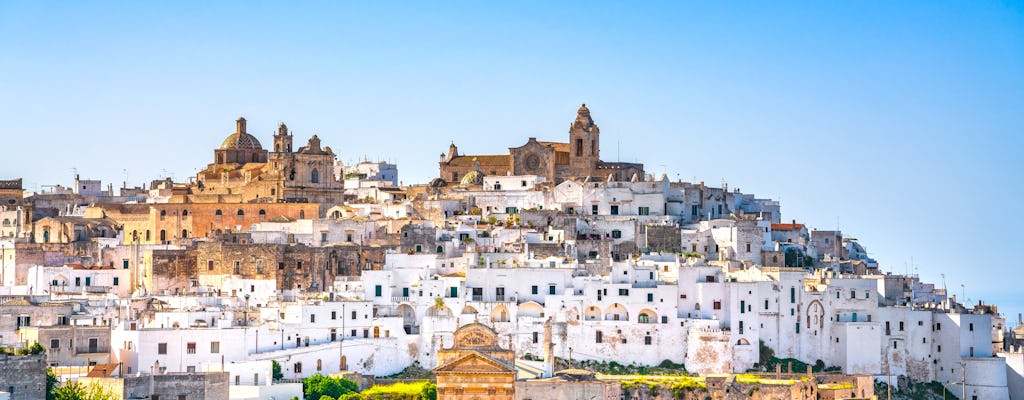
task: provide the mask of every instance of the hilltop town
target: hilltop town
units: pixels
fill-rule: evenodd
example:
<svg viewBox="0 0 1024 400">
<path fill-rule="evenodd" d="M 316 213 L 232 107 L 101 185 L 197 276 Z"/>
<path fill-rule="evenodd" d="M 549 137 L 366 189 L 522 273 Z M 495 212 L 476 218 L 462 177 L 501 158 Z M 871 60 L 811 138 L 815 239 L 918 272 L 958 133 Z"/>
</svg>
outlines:
<svg viewBox="0 0 1024 400">
<path fill-rule="evenodd" d="M 600 127 L 584 104 L 568 120 L 568 137 L 513 139 L 505 154 L 466 154 L 453 143 L 439 156 L 435 180 L 401 186 L 397 164 L 366 160 L 346 166 L 328 145 L 336 135 L 295 134 L 282 122 L 266 148 L 240 117 L 214 148 L 211 162 L 184 182 L 160 178 L 138 188 L 81 178 L 30 193 L 16 176 L 0 184 L 0 399 L 44 399 L 48 371 L 60 381 L 100 385 L 123 398 L 178 399 L 285 399 L 305 396 L 302 381 L 318 374 L 345 377 L 364 389 L 391 384 L 429 381 L 439 399 L 636 399 L 677 398 L 842 399 L 881 398 L 915 390 L 971 399 L 1024 399 L 1024 326 L 1017 315 L 1008 321 L 993 304 L 966 304 L 941 283 L 923 282 L 917 275 L 896 273 L 868 255 L 868 244 L 839 230 L 817 229 L 798 220 L 799 210 L 782 211 L 781 202 L 729 187 L 675 180 L 650 173 L 643 164 L 602 161 Z"/>
</svg>

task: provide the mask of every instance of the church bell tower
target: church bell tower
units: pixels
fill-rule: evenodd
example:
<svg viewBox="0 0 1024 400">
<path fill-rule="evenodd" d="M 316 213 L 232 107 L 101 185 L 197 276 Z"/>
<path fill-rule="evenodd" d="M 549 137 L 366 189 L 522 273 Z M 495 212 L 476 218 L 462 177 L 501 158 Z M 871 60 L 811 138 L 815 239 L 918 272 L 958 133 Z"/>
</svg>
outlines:
<svg viewBox="0 0 1024 400">
<path fill-rule="evenodd" d="M 288 131 L 287 126 L 283 123 L 281 123 L 278 128 L 277 132 L 274 136 L 274 152 L 283 153 L 281 152 L 288 153 L 292 152 L 292 143 L 293 137 Z"/>
<path fill-rule="evenodd" d="M 583 103 L 578 110 L 577 117 L 570 126 L 569 137 L 570 152 L 569 157 L 570 174 L 577 176 L 585 176 L 590 175 L 593 170 L 597 168 L 597 164 L 600 159 L 600 131 L 598 127 L 591 118 L 590 111 Z"/>
</svg>

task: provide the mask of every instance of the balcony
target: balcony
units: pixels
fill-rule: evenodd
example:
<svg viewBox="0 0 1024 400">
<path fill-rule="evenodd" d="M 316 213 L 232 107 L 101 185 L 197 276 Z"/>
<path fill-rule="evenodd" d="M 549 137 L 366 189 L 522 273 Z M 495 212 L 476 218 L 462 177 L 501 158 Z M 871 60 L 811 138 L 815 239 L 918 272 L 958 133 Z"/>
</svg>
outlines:
<svg viewBox="0 0 1024 400">
<path fill-rule="evenodd" d="M 404 303 L 410 302 L 410 297 L 408 296 L 392 296 L 392 302 L 395 303 L 401 303 L 406 302 Z"/>
<path fill-rule="evenodd" d="M 85 288 L 85 292 L 87 293 L 100 294 L 108 293 L 110 291 L 111 287 L 107 286 L 86 286 Z"/>
</svg>

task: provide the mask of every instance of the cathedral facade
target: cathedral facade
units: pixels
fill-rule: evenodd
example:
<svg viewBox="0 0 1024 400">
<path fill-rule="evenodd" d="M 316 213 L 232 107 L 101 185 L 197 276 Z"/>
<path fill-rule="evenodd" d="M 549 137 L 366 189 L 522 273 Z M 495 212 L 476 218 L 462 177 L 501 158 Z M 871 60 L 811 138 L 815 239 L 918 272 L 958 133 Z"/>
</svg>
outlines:
<svg viewBox="0 0 1024 400">
<path fill-rule="evenodd" d="M 340 203 L 343 199 L 343 184 L 334 177 L 333 168 L 336 157 L 330 147 L 321 147 L 320 139 L 314 134 L 305 146 L 293 151 L 293 136 L 284 123 L 280 124 L 273 138 L 273 151 L 265 150 L 257 138 L 246 132 L 246 120 L 240 117 L 236 122 L 236 130 L 225 139 L 220 147 L 214 150 L 214 161 L 197 174 L 196 183 L 190 188 L 187 201 L 198 203 L 275 203 L 279 202 L 296 203 Z"/>
<path fill-rule="evenodd" d="M 536 175 L 545 177 L 549 182 L 559 183 L 567 179 L 587 177 L 620 181 L 629 180 L 635 175 L 642 179 L 644 175 L 643 165 L 636 163 L 606 162 L 600 160 L 600 130 L 591 117 L 589 110 L 584 103 L 579 109 L 576 118 L 570 126 L 568 142 L 551 142 L 541 141 L 531 138 L 522 146 L 510 148 L 508 155 L 460 155 L 457 147 L 452 143 L 447 154 L 442 154 L 439 165 L 440 179 L 449 184 L 461 184 L 467 175 Z"/>
</svg>

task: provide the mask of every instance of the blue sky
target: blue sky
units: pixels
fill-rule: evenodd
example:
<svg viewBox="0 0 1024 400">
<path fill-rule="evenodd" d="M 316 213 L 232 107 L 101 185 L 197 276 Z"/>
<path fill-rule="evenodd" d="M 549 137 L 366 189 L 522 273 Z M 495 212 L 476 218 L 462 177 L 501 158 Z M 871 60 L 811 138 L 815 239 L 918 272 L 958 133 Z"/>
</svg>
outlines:
<svg viewBox="0 0 1024 400">
<path fill-rule="evenodd" d="M 993 300 L 1012 315 L 1024 311 L 1020 249 L 1024 236 L 1016 200 L 1024 198 L 1021 152 L 1024 139 L 1024 6 L 1021 2 L 652 2 L 640 4 L 589 2 L 357 2 L 151 2 L 95 3 L 0 2 L 0 123 L 3 127 L 0 178 L 24 177 L 28 186 L 71 182 L 72 170 L 119 185 L 126 175 L 133 186 L 169 173 L 180 181 L 205 166 L 240 114 L 266 147 L 276 123 L 286 121 L 302 144 L 314 132 L 345 161 L 365 157 L 397 161 L 402 182 L 425 182 L 437 173 L 436 160 L 452 139 L 466 153 L 501 153 L 531 137 L 563 141 L 578 104 L 586 101 L 602 131 L 604 160 L 643 161 L 650 172 L 717 185 L 722 183 L 783 202 L 783 217 L 855 235 L 890 270 L 904 272 L 912 260 L 924 278 L 940 283 L 944 272 L 950 289 L 965 285 L 968 298 Z"/>
</svg>

